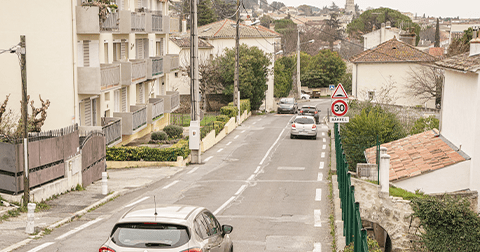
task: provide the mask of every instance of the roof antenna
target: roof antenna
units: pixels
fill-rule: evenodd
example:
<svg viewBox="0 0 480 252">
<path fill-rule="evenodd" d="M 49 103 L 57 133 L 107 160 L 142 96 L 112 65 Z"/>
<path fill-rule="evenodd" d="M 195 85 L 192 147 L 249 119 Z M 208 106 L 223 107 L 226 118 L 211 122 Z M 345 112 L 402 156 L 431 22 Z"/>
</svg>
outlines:
<svg viewBox="0 0 480 252">
<path fill-rule="evenodd" d="M 155 211 L 154 215 L 157 216 L 158 214 L 157 213 L 156 204 L 155 195 L 154 197 Z"/>
</svg>

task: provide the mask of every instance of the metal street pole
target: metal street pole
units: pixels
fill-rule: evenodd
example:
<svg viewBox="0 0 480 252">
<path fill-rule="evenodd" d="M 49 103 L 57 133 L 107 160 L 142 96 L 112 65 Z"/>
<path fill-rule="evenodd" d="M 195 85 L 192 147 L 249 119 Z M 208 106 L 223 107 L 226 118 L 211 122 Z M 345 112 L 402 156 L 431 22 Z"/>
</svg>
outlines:
<svg viewBox="0 0 480 252">
<path fill-rule="evenodd" d="M 235 57 L 235 62 L 234 83 L 234 104 L 238 109 L 236 120 L 238 124 L 240 120 L 240 107 L 239 86 L 239 52 L 240 48 L 239 43 L 239 29 L 240 13 L 239 9 L 240 5 L 240 0 L 237 0 L 236 24 L 235 45 L 236 52 Z"/>
<path fill-rule="evenodd" d="M 29 202 L 29 177 L 28 150 L 28 118 L 27 95 L 27 89 L 26 66 L 26 40 L 25 35 L 20 35 L 20 55 L 21 53 L 20 59 L 22 87 L 22 113 L 24 144 L 24 188 L 23 205 L 26 206 Z"/>
<path fill-rule="evenodd" d="M 297 27 L 298 31 L 297 48 L 297 72 L 296 85 L 296 89 L 294 93 L 296 99 L 300 99 L 301 88 L 300 73 L 300 31 Z"/>
<path fill-rule="evenodd" d="M 199 147 L 199 141 L 195 141 L 200 139 L 200 131 L 199 127 L 200 123 L 200 109 L 199 102 L 198 63 L 198 41 L 197 18 L 197 10 L 198 0 L 190 0 L 191 8 L 191 13 L 190 17 L 191 23 L 190 53 L 190 59 L 191 93 L 191 121 L 194 121 L 190 125 L 190 131 L 193 132 L 195 131 L 194 140 L 192 137 L 190 140 L 190 147 L 192 155 L 192 163 L 201 163 L 201 151 Z"/>
</svg>

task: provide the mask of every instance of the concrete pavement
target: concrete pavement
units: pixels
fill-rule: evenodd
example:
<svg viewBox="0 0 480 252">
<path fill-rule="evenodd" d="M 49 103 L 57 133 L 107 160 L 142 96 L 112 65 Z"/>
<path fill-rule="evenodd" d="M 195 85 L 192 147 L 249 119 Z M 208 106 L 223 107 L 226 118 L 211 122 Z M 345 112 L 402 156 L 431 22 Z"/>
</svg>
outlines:
<svg viewBox="0 0 480 252">
<path fill-rule="evenodd" d="M 27 218 L 27 213 L 22 213 L 16 217 L 11 217 L 4 221 L 0 222 L 0 252 L 5 252 L 14 250 L 28 243 L 33 239 L 37 239 L 45 234 L 45 230 L 51 230 L 66 223 L 107 202 L 119 196 L 144 187 L 163 179 L 172 176 L 186 167 L 150 167 L 143 168 L 108 169 L 108 195 L 102 195 L 102 184 L 101 180 L 95 182 L 82 191 L 71 191 L 48 201 L 47 204 L 51 206 L 50 209 L 35 213 L 35 231 L 34 235 L 29 235 L 25 233 Z"/>
</svg>

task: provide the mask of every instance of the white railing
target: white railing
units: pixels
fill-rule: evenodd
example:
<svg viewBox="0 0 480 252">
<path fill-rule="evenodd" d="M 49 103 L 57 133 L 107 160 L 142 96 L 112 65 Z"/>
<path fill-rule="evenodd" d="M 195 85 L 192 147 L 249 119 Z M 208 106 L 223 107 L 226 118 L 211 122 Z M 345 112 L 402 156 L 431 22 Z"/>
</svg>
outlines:
<svg viewBox="0 0 480 252">
<path fill-rule="evenodd" d="M 162 15 L 158 15 L 154 14 L 152 16 L 152 31 L 156 32 L 160 32 L 163 31 L 163 24 L 162 19 L 163 19 Z"/>
<path fill-rule="evenodd" d="M 145 19 L 145 13 L 140 13 L 132 12 L 131 15 L 131 30 L 134 31 L 144 31 L 146 30 Z"/>
<path fill-rule="evenodd" d="M 114 118 L 108 117 L 106 118 L 101 118 L 104 120 L 104 124 L 105 124 L 102 128 L 102 130 L 106 138 L 106 144 L 107 146 L 117 141 L 122 139 L 122 127 L 121 118 Z"/>
<path fill-rule="evenodd" d="M 134 131 L 147 123 L 147 112 L 146 107 L 143 107 L 138 110 L 133 112 L 132 115 L 132 130 Z"/>
<path fill-rule="evenodd" d="M 131 60 L 132 64 L 132 81 L 134 82 L 140 79 L 145 78 L 146 78 L 147 72 L 147 67 L 146 60 Z"/>
<path fill-rule="evenodd" d="M 171 105 L 171 107 L 169 108 L 173 109 L 180 105 L 180 95 L 178 91 L 167 91 L 167 95 L 170 95 L 171 97 L 170 103 Z"/>
<path fill-rule="evenodd" d="M 152 114 L 151 119 L 154 120 L 163 114 L 164 114 L 164 104 L 163 99 L 159 98 L 150 98 L 150 100 L 149 100 L 152 105 Z"/>
<path fill-rule="evenodd" d="M 163 74 L 163 58 L 161 57 L 157 57 L 159 58 L 152 58 L 152 76 L 156 76 L 157 75 Z"/>
<path fill-rule="evenodd" d="M 107 89 L 115 86 L 120 85 L 120 64 L 101 64 L 100 70 L 101 78 L 101 90 Z"/>
<path fill-rule="evenodd" d="M 119 13 L 117 12 L 108 14 L 106 21 L 101 22 L 100 20 L 101 30 L 104 31 L 118 31 L 119 27 Z"/>
</svg>

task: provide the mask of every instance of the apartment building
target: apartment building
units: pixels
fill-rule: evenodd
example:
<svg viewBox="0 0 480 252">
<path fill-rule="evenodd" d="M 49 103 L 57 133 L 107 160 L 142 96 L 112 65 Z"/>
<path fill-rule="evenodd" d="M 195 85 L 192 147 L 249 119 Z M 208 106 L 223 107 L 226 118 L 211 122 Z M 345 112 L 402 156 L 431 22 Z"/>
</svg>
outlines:
<svg viewBox="0 0 480 252">
<path fill-rule="evenodd" d="M 38 106 L 38 95 L 51 102 L 43 130 L 54 129 L 78 123 L 83 131 L 101 130 L 106 134 L 108 145 L 123 144 L 168 124 L 169 114 L 179 107 L 179 93 L 172 90 L 169 84 L 170 79 L 179 69 L 179 54 L 169 54 L 168 42 L 170 34 L 179 32 L 179 19 L 169 16 L 168 1 L 150 0 L 119 0 L 111 1 L 119 7 L 109 9 L 104 12 L 102 6 L 93 5 L 84 0 L 47 0 L 42 2 L 22 0 L 17 1 L 3 1 L 0 10 L 0 49 L 9 48 L 19 42 L 20 35 L 26 35 L 27 73 L 28 93 Z M 16 54 L 1 54 L 0 59 L 0 66 L 4 71 L 0 71 L 0 100 L 5 95 L 11 94 L 9 107 L 19 114 L 21 95 L 20 91 L 21 81 L 18 60 Z"/>
</svg>

